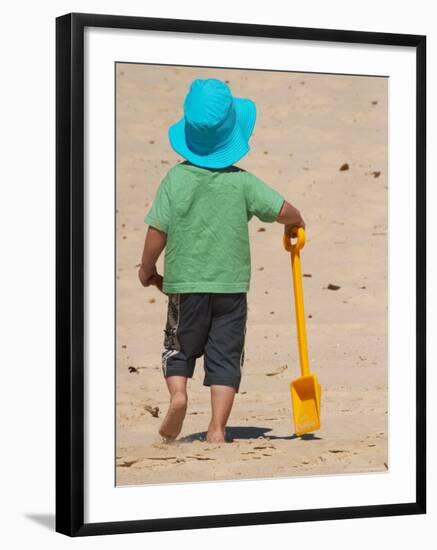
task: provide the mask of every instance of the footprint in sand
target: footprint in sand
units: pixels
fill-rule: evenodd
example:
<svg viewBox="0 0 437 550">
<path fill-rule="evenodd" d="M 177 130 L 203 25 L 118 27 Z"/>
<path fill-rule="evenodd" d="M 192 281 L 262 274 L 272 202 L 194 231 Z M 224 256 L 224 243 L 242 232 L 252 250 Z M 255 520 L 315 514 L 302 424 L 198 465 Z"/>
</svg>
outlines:
<svg viewBox="0 0 437 550">
<path fill-rule="evenodd" d="M 271 372 L 264 374 L 267 376 L 275 376 L 281 374 L 286 370 L 288 369 L 288 365 L 284 365 L 280 367 L 279 370 Z"/>
<path fill-rule="evenodd" d="M 152 460 L 161 461 L 174 460 L 178 458 L 175 456 L 167 456 L 165 457 L 144 457 L 144 460 Z"/>
<path fill-rule="evenodd" d="M 138 460 L 125 460 L 125 461 L 119 464 L 117 464 L 117 467 L 130 467 L 134 464 L 140 461 Z"/>
</svg>

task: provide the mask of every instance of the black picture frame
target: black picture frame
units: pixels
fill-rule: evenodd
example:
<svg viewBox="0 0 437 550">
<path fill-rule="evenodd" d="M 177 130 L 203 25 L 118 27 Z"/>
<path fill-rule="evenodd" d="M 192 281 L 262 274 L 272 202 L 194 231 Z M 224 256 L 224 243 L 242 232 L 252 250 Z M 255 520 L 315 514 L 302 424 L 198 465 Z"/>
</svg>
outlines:
<svg viewBox="0 0 437 550">
<path fill-rule="evenodd" d="M 78 536 L 235 526 L 418 514 L 426 513 L 426 231 L 426 36 L 414 35 L 216 22 L 73 13 L 56 18 L 56 230 L 56 447 L 56 531 L 71 536 Z M 395 504 L 207 516 L 181 517 L 98 523 L 84 523 L 84 31 L 85 27 L 98 27 L 253 37 L 274 38 L 399 46 L 415 48 L 416 54 L 416 314 L 416 501 Z"/>
</svg>

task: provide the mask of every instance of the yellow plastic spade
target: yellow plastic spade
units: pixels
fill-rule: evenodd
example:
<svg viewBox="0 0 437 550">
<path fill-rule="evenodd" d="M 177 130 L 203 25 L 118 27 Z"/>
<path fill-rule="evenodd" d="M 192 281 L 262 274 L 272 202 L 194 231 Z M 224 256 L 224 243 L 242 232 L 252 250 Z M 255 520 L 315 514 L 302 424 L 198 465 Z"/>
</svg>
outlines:
<svg viewBox="0 0 437 550">
<path fill-rule="evenodd" d="M 296 242 L 292 243 L 290 236 L 284 234 L 283 244 L 285 249 L 291 253 L 291 259 L 294 293 L 299 355 L 300 361 L 301 376 L 293 381 L 290 385 L 295 432 L 297 436 L 320 429 L 321 387 L 315 374 L 311 374 L 309 366 L 305 319 L 300 258 L 300 251 L 305 243 L 305 232 L 303 228 L 298 228 Z"/>
</svg>

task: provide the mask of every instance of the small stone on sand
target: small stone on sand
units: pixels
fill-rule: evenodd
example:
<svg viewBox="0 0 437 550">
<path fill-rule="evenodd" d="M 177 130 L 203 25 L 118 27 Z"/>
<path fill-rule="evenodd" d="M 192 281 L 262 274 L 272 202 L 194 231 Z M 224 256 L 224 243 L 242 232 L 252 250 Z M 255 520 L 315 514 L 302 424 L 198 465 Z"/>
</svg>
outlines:
<svg viewBox="0 0 437 550">
<path fill-rule="evenodd" d="M 329 283 L 327 287 L 323 287 L 326 289 L 332 290 L 335 291 L 341 288 L 339 285 L 337 285 Z"/>
<path fill-rule="evenodd" d="M 145 405 L 144 408 L 147 412 L 149 412 L 152 416 L 156 418 L 159 417 L 159 407 L 157 406 L 153 407 L 149 405 Z"/>
</svg>

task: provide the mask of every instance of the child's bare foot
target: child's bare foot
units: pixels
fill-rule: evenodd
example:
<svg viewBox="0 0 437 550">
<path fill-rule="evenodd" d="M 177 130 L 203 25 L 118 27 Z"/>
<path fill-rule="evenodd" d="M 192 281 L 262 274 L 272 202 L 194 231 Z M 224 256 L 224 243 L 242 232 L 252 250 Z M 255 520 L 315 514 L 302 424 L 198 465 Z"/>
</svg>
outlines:
<svg viewBox="0 0 437 550">
<path fill-rule="evenodd" d="M 212 443 L 223 443 L 226 441 L 225 436 L 225 429 L 220 427 L 214 427 L 210 425 L 208 428 L 207 437 L 207 442 Z"/>
<path fill-rule="evenodd" d="M 225 435 L 225 430 L 231 410 L 236 390 L 234 387 L 222 385 L 211 385 L 211 399 L 212 415 L 209 423 L 207 435 L 207 441 L 210 443 L 222 443 L 226 441 Z"/>
<path fill-rule="evenodd" d="M 159 434 L 165 439 L 169 441 L 174 441 L 181 431 L 187 408 L 187 396 L 182 393 L 176 393 L 171 398 L 169 408 L 159 430 Z"/>
</svg>

